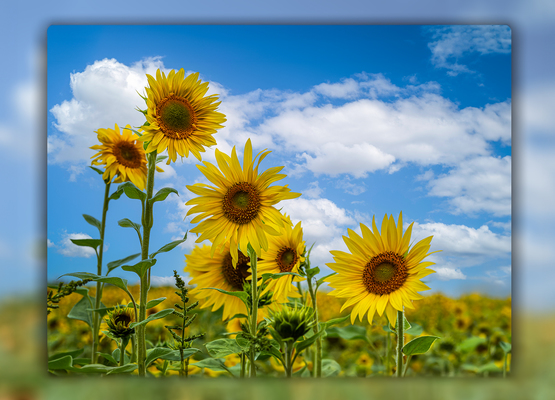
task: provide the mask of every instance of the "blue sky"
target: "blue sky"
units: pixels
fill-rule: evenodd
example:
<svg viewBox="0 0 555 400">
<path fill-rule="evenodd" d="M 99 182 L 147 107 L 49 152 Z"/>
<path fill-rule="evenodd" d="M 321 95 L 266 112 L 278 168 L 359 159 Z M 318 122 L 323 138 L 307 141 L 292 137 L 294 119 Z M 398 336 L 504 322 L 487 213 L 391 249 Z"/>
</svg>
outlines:
<svg viewBox="0 0 555 400">
<path fill-rule="evenodd" d="M 341 237 L 361 223 L 369 224 L 373 214 L 380 222 L 386 212 L 396 217 L 402 209 L 405 223 L 415 222 L 413 238 L 418 240 L 433 234 L 432 249 L 444 251 L 431 257 L 437 264 L 428 286 L 453 296 L 473 290 L 501 297 L 511 294 L 511 32 L 508 26 L 282 26 L 51 26 L 48 30 L 47 106 L 48 164 L 48 280 L 67 272 L 96 270 L 96 257 L 71 244 L 69 238 L 98 235 L 80 214 L 100 216 L 104 183 L 87 166 L 94 151 L 87 148 L 96 143 L 95 129 L 142 123 L 141 114 L 133 110 L 143 102 L 136 93 L 146 85 L 145 73 L 153 74 L 157 68 L 200 72 L 202 79 L 210 82 L 211 92 L 221 94 L 220 110 L 227 115 L 226 127 L 215 135 L 219 149 L 227 153 L 235 145 L 241 150 L 249 136 L 256 150 L 267 148 L 273 151 L 262 166 L 284 165 L 288 176 L 283 182 L 303 196 L 280 204 L 295 222 L 301 220 L 307 244 L 316 243 L 312 259 L 326 272 L 324 264 L 333 260 L 328 250 L 346 249 Z M 156 187 L 172 186 L 181 194 L 157 206 L 151 250 L 179 237 L 192 227 L 184 202 L 193 196 L 184 185 L 205 181 L 192 158 L 173 164 L 157 177 Z M 134 232 L 116 225 L 121 217 L 140 221 L 138 204 L 124 198 L 112 203 L 108 214 L 106 263 L 139 251 Z M 153 272 L 157 283 L 171 282 L 172 269 L 183 270 L 184 254 L 194 246 L 194 234 L 182 247 L 161 256 Z M 119 275 L 134 282 L 134 276 L 120 271 Z M 213 148 L 203 159 L 214 161 Z"/>
</svg>

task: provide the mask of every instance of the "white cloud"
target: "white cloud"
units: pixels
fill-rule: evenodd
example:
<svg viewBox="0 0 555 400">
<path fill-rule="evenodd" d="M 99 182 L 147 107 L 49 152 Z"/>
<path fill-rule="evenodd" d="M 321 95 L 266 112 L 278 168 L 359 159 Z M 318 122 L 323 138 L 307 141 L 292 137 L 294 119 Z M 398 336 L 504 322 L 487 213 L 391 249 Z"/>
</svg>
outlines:
<svg viewBox="0 0 555 400">
<path fill-rule="evenodd" d="M 511 49 L 511 31 L 509 27 L 505 25 L 476 25 L 470 26 L 462 25 L 430 28 L 431 35 L 435 41 L 429 43 L 428 46 L 432 53 L 432 63 L 439 68 L 444 68 L 448 70 L 448 75 L 455 76 L 461 73 L 470 73 L 474 72 L 465 65 L 459 64 L 458 60 L 471 53 L 487 54 L 494 53 L 510 53 Z"/>
<path fill-rule="evenodd" d="M 308 188 L 302 191 L 303 196 L 310 198 L 319 198 L 323 191 L 323 189 L 319 187 L 319 182 L 317 181 L 313 181 L 315 182 L 310 182 Z"/>
<path fill-rule="evenodd" d="M 61 241 L 58 245 L 59 249 L 57 251 L 61 254 L 67 257 L 80 257 L 89 258 L 97 253 L 90 247 L 78 246 L 72 243 L 70 239 L 92 239 L 92 237 L 87 234 L 81 233 L 64 233 Z"/>
<path fill-rule="evenodd" d="M 487 212 L 497 216 L 511 215 L 511 157 L 507 156 L 502 158 L 492 157 L 479 157 L 463 161 L 448 173 L 429 181 L 429 196 L 447 197 L 450 204 L 453 208 L 453 212 L 457 214 L 463 213 L 472 214 L 479 212 Z"/>
<path fill-rule="evenodd" d="M 175 277 L 173 276 L 167 276 L 163 277 L 157 276 L 151 276 L 150 282 L 152 286 L 166 286 L 175 287 Z M 189 276 L 180 276 L 186 284 L 189 282 L 190 278 Z"/>
<path fill-rule="evenodd" d="M 53 242 L 48 239 L 47 240 L 47 247 L 49 248 L 57 246 L 53 243 Z"/>
<path fill-rule="evenodd" d="M 511 237 L 508 235 L 502 235 L 492 232 L 486 224 L 477 229 L 463 225 L 458 225 L 454 224 L 450 225 L 434 222 L 421 224 L 416 221 L 413 226 L 412 238 L 418 240 L 422 239 L 429 236 L 433 236 L 431 251 L 440 250 L 444 251 L 439 256 L 469 256 L 474 257 L 478 256 L 488 258 L 509 257 L 511 250 Z"/>
<path fill-rule="evenodd" d="M 438 279 L 443 281 L 456 279 L 459 280 L 464 280 L 468 277 L 462 273 L 460 269 L 455 268 L 455 269 L 447 267 L 438 267 L 432 266 L 432 269 L 436 271 L 436 275 L 434 277 Z"/>
</svg>

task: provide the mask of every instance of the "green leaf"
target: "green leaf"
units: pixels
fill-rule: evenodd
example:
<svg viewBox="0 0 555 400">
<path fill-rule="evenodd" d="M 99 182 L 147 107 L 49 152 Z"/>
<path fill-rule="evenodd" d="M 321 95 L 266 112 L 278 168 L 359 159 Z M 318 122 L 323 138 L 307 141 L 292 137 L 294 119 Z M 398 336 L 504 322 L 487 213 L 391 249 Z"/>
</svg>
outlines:
<svg viewBox="0 0 555 400">
<path fill-rule="evenodd" d="M 104 358 L 106 360 L 117 366 L 118 364 L 118 362 L 111 354 L 99 352 L 97 353 Z"/>
<path fill-rule="evenodd" d="M 411 327 L 405 331 L 405 333 L 414 336 L 419 336 L 421 335 L 423 331 L 423 327 L 415 323 L 413 323 Z"/>
<path fill-rule="evenodd" d="M 91 166 L 88 167 L 90 168 L 99 174 L 102 175 L 104 174 L 104 171 L 103 171 L 98 168 Z"/>
<path fill-rule="evenodd" d="M 70 239 L 75 245 L 83 247 L 90 247 L 96 250 L 97 250 L 98 246 L 102 243 L 102 239 Z"/>
<path fill-rule="evenodd" d="M 458 350 L 462 352 L 471 352 L 475 350 L 477 346 L 486 342 L 486 338 L 476 337 L 471 337 L 466 339 L 457 346 Z"/>
<path fill-rule="evenodd" d="M 91 225 L 96 227 L 99 231 L 100 233 L 101 227 L 101 222 L 96 219 L 96 218 L 86 214 L 82 214 L 85 220 Z"/>
<path fill-rule="evenodd" d="M 309 279 L 310 279 L 320 273 L 320 271 L 319 267 L 313 267 L 315 268 L 311 268 L 306 271 L 307 277 Z"/>
<path fill-rule="evenodd" d="M 501 341 L 499 344 L 503 351 L 508 354 L 509 353 L 511 353 L 512 349 L 512 347 L 510 343 L 508 343 Z"/>
<path fill-rule="evenodd" d="M 206 358 L 193 364 L 190 364 L 201 368 L 208 368 L 214 371 L 226 371 L 228 372 L 233 376 L 232 372 L 226 367 L 222 360 L 213 358 Z"/>
<path fill-rule="evenodd" d="M 139 367 L 135 364 L 129 364 L 119 367 L 112 367 L 100 364 L 90 364 L 78 369 L 73 369 L 73 371 L 83 373 L 99 373 L 104 374 L 125 373 L 129 373 L 133 371 Z"/>
<path fill-rule="evenodd" d="M 106 375 L 115 374 L 130 373 L 134 371 L 134 370 L 138 368 L 138 364 L 127 364 L 122 366 L 116 367 L 109 367 L 110 369 L 106 374 Z"/>
<path fill-rule="evenodd" d="M 214 358 L 222 358 L 227 356 L 231 354 L 237 354 L 243 351 L 242 346 L 238 345 L 235 339 L 220 339 L 204 344 L 209 354 Z"/>
<path fill-rule="evenodd" d="M 92 327 L 93 321 L 92 313 L 90 310 L 91 304 L 88 297 L 82 297 L 73 307 L 71 311 L 68 313 L 67 318 L 74 319 L 83 321 Z"/>
<path fill-rule="evenodd" d="M 115 191 L 109 196 L 109 200 L 118 200 L 124 192 L 124 191 L 122 188 L 118 187 L 116 191 Z"/>
<path fill-rule="evenodd" d="M 323 322 L 319 324 L 319 330 L 325 330 L 329 327 L 333 325 L 339 324 L 345 321 L 350 318 L 350 317 L 349 313 L 348 315 L 330 320 L 326 322 Z"/>
<path fill-rule="evenodd" d="M 478 368 L 477 373 L 490 372 L 498 372 L 502 370 L 493 362 L 491 362 L 489 363 L 484 365 Z"/>
<path fill-rule="evenodd" d="M 368 342 L 366 328 L 362 326 L 354 325 L 351 325 L 343 327 L 332 327 L 327 330 L 327 335 L 330 337 L 340 337 L 345 340 L 364 340 Z"/>
<path fill-rule="evenodd" d="M 146 309 L 149 309 L 154 307 L 161 303 L 165 300 L 166 300 L 166 297 L 162 297 L 160 298 L 151 300 L 147 302 Z"/>
<path fill-rule="evenodd" d="M 74 366 L 81 365 L 88 365 L 91 363 L 91 359 L 89 358 L 74 358 L 73 360 L 73 364 Z"/>
<path fill-rule="evenodd" d="M 176 189 L 167 187 L 161 189 L 149 200 L 151 204 L 158 201 L 163 201 L 167 198 L 170 193 L 174 193 L 179 196 L 178 192 Z"/>
<path fill-rule="evenodd" d="M 61 276 L 73 276 L 83 280 L 84 279 L 91 279 L 97 282 L 106 283 L 111 284 L 123 290 L 131 296 L 127 288 L 127 280 L 123 279 L 119 277 L 109 277 L 99 276 L 91 273 L 83 272 L 79 272 L 75 273 L 68 273 Z"/>
<path fill-rule="evenodd" d="M 71 355 L 66 355 L 66 356 L 59 358 L 57 358 L 48 362 L 48 369 L 51 370 L 64 370 L 73 369 L 73 359 Z"/>
<path fill-rule="evenodd" d="M 168 355 L 174 351 L 173 349 L 160 347 L 155 347 L 155 348 L 147 350 L 146 363 L 147 368 L 152 362 L 159 358 L 163 356 Z"/>
<path fill-rule="evenodd" d="M 261 353 L 261 355 L 269 354 L 270 355 L 274 357 L 278 360 L 283 364 L 284 362 L 283 356 L 279 350 L 272 346 L 269 350 Z"/>
<path fill-rule="evenodd" d="M 250 340 L 245 336 L 243 332 L 242 332 L 238 334 L 237 335 L 235 339 L 235 340 L 238 345 L 242 350 L 243 352 L 247 352 L 250 348 Z"/>
<path fill-rule="evenodd" d="M 173 350 L 173 351 L 164 355 L 157 357 L 164 360 L 173 361 L 180 361 L 181 359 L 179 350 Z M 183 358 L 184 360 L 188 358 L 199 351 L 198 349 L 194 348 L 188 348 L 183 350 Z"/>
<path fill-rule="evenodd" d="M 414 339 L 409 342 L 404 346 L 402 350 L 404 354 L 409 355 L 424 354 L 429 351 L 433 343 L 440 337 L 434 336 L 422 336 Z"/>
<path fill-rule="evenodd" d="M 323 359 L 322 362 L 322 370 L 321 368 L 322 377 L 330 377 L 337 376 L 341 371 L 341 367 L 335 360 L 331 359 Z"/>
<path fill-rule="evenodd" d="M 113 270 L 116 268 L 133 260 L 137 257 L 141 255 L 141 253 L 136 253 L 125 258 L 118 260 L 110 262 L 107 265 L 107 274 L 108 274 Z"/>
<path fill-rule="evenodd" d="M 112 353 L 113 360 L 120 360 L 120 348 L 116 348 Z M 124 364 L 126 364 L 130 362 L 130 357 L 125 352 L 124 359 Z M 119 361 L 115 363 L 117 364 L 115 365 L 119 365 Z M 119 346 L 119 343 L 118 344 Z"/>
<path fill-rule="evenodd" d="M 248 295 L 246 292 L 242 291 L 227 291 L 222 289 L 216 288 L 202 288 L 202 290 L 206 290 L 210 289 L 212 290 L 216 290 L 222 293 L 237 297 L 241 299 L 245 304 L 248 308 L 250 306 L 248 303 Z"/>
<path fill-rule="evenodd" d="M 183 239 L 171 242 L 163 246 L 157 251 L 151 254 L 150 257 L 151 259 L 155 257 L 157 254 L 170 251 L 185 241 L 186 241 L 187 237 L 187 233 L 185 233 L 185 235 Z"/>
<path fill-rule="evenodd" d="M 122 266 L 122 270 L 127 271 L 134 272 L 141 278 L 143 277 L 148 269 L 155 265 L 157 260 L 155 259 L 150 258 L 150 259 L 143 260 L 133 265 L 126 265 Z"/>
<path fill-rule="evenodd" d="M 59 359 L 67 356 L 76 357 L 81 354 L 84 350 L 85 349 L 80 349 L 76 350 L 64 352 L 63 352 L 51 355 L 48 359 L 48 361 L 51 361 Z"/>
<path fill-rule="evenodd" d="M 124 192 L 127 197 L 131 199 L 137 199 L 143 201 L 147 200 L 146 199 L 146 194 L 130 182 L 126 182 L 124 183 L 118 187 L 118 190 L 122 188 Z"/>
<path fill-rule="evenodd" d="M 325 331 L 323 330 L 319 332 L 318 333 L 318 334 L 311 336 L 306 339 L 301 341 L 297 341 L 294 346 L 297 355 L 310 346 L 315 342 L 318 337 L 322 336 Z"/>
<path fill-rule="evenodd" d="M 287 275 L 291 275 L 301 277 L 299 274 L 291 272 L 282 272 L 280 273 L 268 273 L 262 274 L 261 279 L 262 277 L 263 282 L 265 282 L 270 279 L 278 279 L 282 277 Z"/>
<path fill-rule="evenodd" d="M 141 225 L 132 221 L 127 218 L 125 218 L 118 221 L 118 225 L 122 227 L 132 228 L 136 230 L 139 234 L 141 230 Z"/>
<path fill-rule="evenodd" d="M 157 156 L 156 160 L 156 164 L 161 163 L 159 162 L 163 161 L 169 157 L 165 155 L 160 155 L 158 156 Z"/>
<path fill-rule="evenodd" d="M 130 328 L 133 328 L 141 325 L 145 325 L 149 322 L 153 321 L 154 320 L 163 318 L 173 313 L 175 309 L 171 308 L 170 309 L 166 309 L 158 312 L 158 313 L 153 314 L 144 320 L 140 322 L 134 322 L 130 324 Z"/>
<path fill-rule="evenodd" d="M 403 332 L 405 333 L 409 333 L 410 332 L 406 332 L 411 328 L 411 325 L 405 317 L 403 314 Z M 390 333 L 397 334 L 397 329 L 391 325 L 389 324 L 390 325 L 386 325 L 382 326 L 383 330 Z"/>
</svg>

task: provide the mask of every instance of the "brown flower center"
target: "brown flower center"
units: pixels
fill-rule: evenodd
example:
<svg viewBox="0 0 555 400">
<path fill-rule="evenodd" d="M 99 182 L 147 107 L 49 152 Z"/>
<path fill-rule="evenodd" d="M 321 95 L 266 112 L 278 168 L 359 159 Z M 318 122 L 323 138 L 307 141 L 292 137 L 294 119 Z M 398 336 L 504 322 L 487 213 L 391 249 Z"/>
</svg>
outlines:
<svg viewBox="0 0 555 400">
<path fill-rule="evenodd" d="M 233 185 L 224 196 L 223 201 L 223 211 L 227 219 L 238 224 L 246 224 L 256 217 L 260 208 L 260 201 L 259 196 L 255 188 L 250 184 L 246 182 L 241 182 Z"/>
<path fill-rule="evenodd" d="M 363 282 L 366 287 L 368 292 L 381 295 L 393 292 L 403 286 L 408 276 L 408 272 L 405 260 L 402 256 L 390 251 L 376 255 L 372 258 L 365 267 L 363 274 Z"/>
<path fill-rule="evenodd" d="M 123 327 L 124 326 L 127 327 L 132 321 L 131 316 L 127 314 L 123 313 L 115 316 L 114 317 L 114 324 L 116 325 L 121 322 Z"/>
<path fill-rule="evenodd" d="M 144 156 L 136 146 L 132 142 L 126 141 L 121 141 L 113 146 L 113 153 L 117 160 L 119 164 L 129 168 L 140 168 L 144 159 L 146 164 L 146 160 Z"/>
<path fill-rule="evenodd" d="M 177 96 L 173 93 L 171 93 L 159 102 L 156 108 L 156 119 L 159 126 L 164 135 L 173 139 L 187 139 L 196 128 L 197 118 L 195 111 L 187 99 Z"/>
<path fill-rule="evenodd" d="M 275 260 L 278 265 L 281 272 L 291 272 L 298 260 L 298 256 L 295 250 L 286 246 L 280 249 Z"/>
<path fill-rule="evenodd" d="M 224 258 L 222 266 L 222 269 L 225 281 L 232 286 L 235 291 L 243 291 L 243 284 L 247 277 L 251 275 L 247 270 L 251 267 L 247 264 L 251 261 L 248 257 L 239 252 L 237 265 L 234 269 L 232 262 L 232 257 L 229 252 Z"/>
</svg>

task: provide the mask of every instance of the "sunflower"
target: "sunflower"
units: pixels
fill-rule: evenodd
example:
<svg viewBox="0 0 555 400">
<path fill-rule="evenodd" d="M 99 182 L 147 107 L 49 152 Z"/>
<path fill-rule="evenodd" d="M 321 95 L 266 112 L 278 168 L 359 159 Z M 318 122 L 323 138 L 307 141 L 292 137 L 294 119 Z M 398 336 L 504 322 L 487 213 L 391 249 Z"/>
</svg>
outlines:
<svg viewBox="0 0 555 400">
<path fill-rule="evenodd" d="M 89 148 L 100 151 L 90 158 L 94 158 L 91 165 L 105 165 L 106 167 L 102 179 L 111 181 L 116 176 L 113 183 L 119 183 L 130 181 L 140 190 L 144 190 L 146 185 L 147 173 L 147 163 L 145 152 L 141 143 L 136 140 L 140 137 L 133 133 L 130 125 L 126 125 L 121 134 L 118 126 L 116 123 L 114 129 L 100 129 L 96 131 L 99 141 L 103 144 L 92 146 Z"/>
<path fill-rule="evenodd" d="M 199 197 L 189 200 L 185 205 L 195 205 L 188 211 L 187 215 L 199 213 L 190 223 L 202 222 L 190 231 L 201 235 L 196 242 L 201 242 L 207 239 L 212 241 L 212 257 L 218 247 L 221 254 L 228 245 L 232 255 L 233 267 L 239 262 L 238 246 L 246 256 L 248 242 L 253 247 L 257 255 L 261 256 L 261 249 L 268 250 L 268 240 L 266 235 L 280 235 L 275 227 L 283 227 L 287 222 L 279 211 L 274 207 L 279 201 L 298 197 L 301 193 L 292 193 L 287 186 L 268 186 L 274 182 L 287 176 L 278 173 L 284 167 L 273 167 L 259 174 L 258 169 L 260 162 L 271 152 L 263 150 L 252 159 L 252 146 L 249 138 L 245 146 L 242 169 L 234 146 L 230 157 L 216 149 L 215 154 L 219 168 L 204 160 L 204 165 L 197 165 L 200 170 L 215 186 L 198 183 L 187 188 Z M 255 162 L 258 157 L 258 161 L 255 167 Z"/>
<path fill-rule="evenodd" d="M 431 289 L 419 280 L 435 271 L 426 268 L 434 262 L 421 262 L 424 258 L 433 253 L 427 253 L 430 247 L 432 236 L 426 238 L 409 248 L 413 222 L 403 234 L 401 213 L 396 227 L 393 216 L 384 216 L 380 233 L 373 218 L 373 232 L 361 223 L 362 238 L 349 228 L 349 237 L 342 236 L 351 253 L 340 251 L 331 251 L 335 262 L 326 264 L 337 273 L 326 280 L 334 290 L 330 294 L 343 298 L 348 298 L 340 311 L 350 306 L 355 305 L 351 313 L 351 324 L 359 317 L 361 322 L 366 312 L 370 324 L 376 311 L 380 316 L 385 312 L 390 324 L 396 326 L 397 311 L 403 311 L 404 306 L 413 310 L 412 300 L 424 298 L 417 291 Z"/>
<path fill-rule="evenodd" d="M 275 273 L 289 272 L 298 273 L 300 264 L 306 259 L 302 255 L 305 250 L 305 243 L 303 240 L 303 234 L 300 221 L 294 228 L 290 225 L 290 220 L 288 216 L 284 217 L 289 223 L 279 228 L 280 236 L 270 236 L 268 243 L 268 250 L 262 253 L 261 258 L 257 265 L 260 275 L 267 273 L 277 274 Z M 268 284 L 266 291 L 273 291 L 277 296 L 292 297 L 299 297 L 296 288 L 292 285 L 293 279 L 293 275 L 287 275 L 277 279 L 271 279 Z M 298 277 L 294 281 L 301 280 Z"/>
<path fill-rule="evenodd" d="M 186 255 L 186 266 L 184 270 L 189 273 L 192 279 L 189 283 L 198 285 L 189 292 L 200 301 L 200 308 L 212 307 L 213 312 L 223 307 L 223 320 L 227 320 L 238 314 L 247 315 L 247 308 L 239 298 L 211 289 L 204 288 L 216 288 L 228 291 L 243 291 L 243 284 L 250 276 L 250 259 L 241 253 L 236 267 L 232 265 L 231 254 L 227 243 L 224 253 L 216 253 L 213 258 L 211 254 L 211 247 L 206 245 L 195 247 L 190 255 Z M 266 315 L 266 307 L 258 310 L 258 317 L 259 323 Z M 286 302 L 287 298 L 273 296 L 274 302 L 281 303 Z"/>
<path fill-rule="evenodd" d="M 142 127 L 145 133 L 141 138 L 142 141 L 149 142 L 145 152 L 149 153 L 155 150 L 160 153 L 167 149 L 169 157 L 167 162 L 176 161 L 177 155 L 188 157 L 190 151 L 200 162 L 201 158 L 200 152 L 204 152 L 204 146 L 216 145 L 216 142 L 212 136 L 219 129 L 223 127 L 222 123 L 226 121 L 225 115 L 216 111 L 219 104 L 217 95 L 204 96 L 208 89 L 208 82 L 202 83 L 197 72 L 184 78 L 184 69 L 180 69 L 177 73 L 172 69 L 167 76 L 158 69 L 156 73 L 156 79 L 147 73 L 149 87 L 145 87 L 146 93 L 145 101 L 147 105 L 145 115 L 148 123 Z"/>
</svg>

